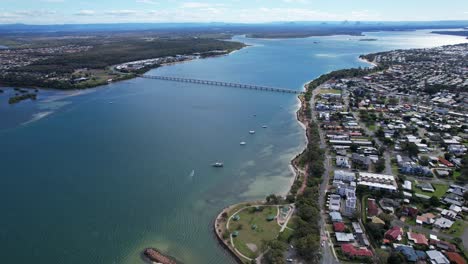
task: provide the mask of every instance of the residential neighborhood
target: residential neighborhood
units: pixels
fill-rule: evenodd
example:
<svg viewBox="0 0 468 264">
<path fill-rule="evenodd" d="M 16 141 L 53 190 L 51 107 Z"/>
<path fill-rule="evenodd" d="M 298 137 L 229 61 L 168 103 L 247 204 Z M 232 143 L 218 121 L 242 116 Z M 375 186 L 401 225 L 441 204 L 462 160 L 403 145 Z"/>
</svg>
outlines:
<svg viewBox="0 0 468 264">
<path fill-rule="evenodd" d="M 325 208 L 328 218 L 325 225 L 328 244 L 338 261 L 377 263 L 467 263 L 465 253 L 468 235 L 465 231 L 465 218 L 468 208 L 465 201 L 468 197 L 465 174 L 461 172 L 467 166 L 468 124 L 468 78 L 468 45 L 457 45 L 430 49 L 401 50 L 368 55 L 363 57 L 377 64 L 388 66 L 385 70 L 360 77 L 329 80 L 320 86 L 313 99 L 312 111 L 319 123 L 331 160 L 328 164 L 329 181 L 326 187 L 327 196 Z"/>
</svg>

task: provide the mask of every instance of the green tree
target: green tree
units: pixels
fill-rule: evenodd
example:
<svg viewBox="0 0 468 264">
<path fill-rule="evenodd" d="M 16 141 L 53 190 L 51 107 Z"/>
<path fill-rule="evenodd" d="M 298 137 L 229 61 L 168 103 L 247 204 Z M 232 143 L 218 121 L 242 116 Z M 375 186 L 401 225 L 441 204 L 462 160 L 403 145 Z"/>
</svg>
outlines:
<svg viewBox="0 0 468 264">
<path fill-rule="evenodd" d="M 437 196 L 432 196 L 429 201 L 432 206 L 436 207 L 440 205 L 440 201 L 439 198 L 435 197 Z"/>
<path fill-rule="evenodd" d="M 382 158 L 378 160 L 375 165 L 375 169 L 377 173 L 383 172 L 384 171 L 386 167 L 385 163 L 385 159 Z"/>
<path fill-rule="evenodd" d="M 416 157 L 418 155 L 419 151 L 419 150 L 418 146 L 414 143 L 409 143 L 407 146 L 407 152 L 410 157 Z"/>
</svg>

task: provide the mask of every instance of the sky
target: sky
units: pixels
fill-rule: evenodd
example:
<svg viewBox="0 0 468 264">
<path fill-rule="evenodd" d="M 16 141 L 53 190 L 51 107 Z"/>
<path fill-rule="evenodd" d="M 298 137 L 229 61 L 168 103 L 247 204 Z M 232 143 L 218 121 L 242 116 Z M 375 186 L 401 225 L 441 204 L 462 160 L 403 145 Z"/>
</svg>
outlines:
<svg viewBox="0 0 468 264">
<path fill-rule="evenodd" d="M 468 20 L 468 0 L 236 0 L 226 1 L 206 0 L 192 1 L 170 0 L 0 0 L 0 24 L 13 23 L 40 24 L 110 23 L 125 22 L 237 22 L 248 23 L 282 21 L 422 21 L 447 20 Z"/>
</svg>

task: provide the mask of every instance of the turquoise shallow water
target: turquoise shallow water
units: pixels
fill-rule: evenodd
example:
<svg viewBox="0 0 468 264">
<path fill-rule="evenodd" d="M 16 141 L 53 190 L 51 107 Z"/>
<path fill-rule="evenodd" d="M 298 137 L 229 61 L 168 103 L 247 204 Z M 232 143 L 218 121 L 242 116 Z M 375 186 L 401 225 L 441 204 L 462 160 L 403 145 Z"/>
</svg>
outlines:
<svg viewBox="0 0 468 264">
<path fill-rule="evenodd" d="M 288 167 L 289 160 L 305 146 L 304 132 L 295 119 L 298 101 L 294 95 L 271 93 L 220 87 L 142 79 L 134 79 L 76 94 L 41 90 L 38 102 L 25 102 L 12 106 L 6 104 L 8 90 L 0 96 L 0 166 L 2 170 L 0 177 L 0 259 L 6 263 L 141 263 L 139 252 L 145 247 L 155 246 L 187 263 L 233 263 L 232 259 L 218 246 L 210 230 L 213 218 L 221 208 L 235 202 L 262 198 L 269 194 L 286 192 L 293 176 Z M 360 54 L 397 48 L 427 47 L 467 41 L 458 37 L 431 35 L 424 31 L 412 32 L 372 33 L 368 36 L 379 40 L 371 42 L 358 41 L 359 37 L 340 36 L 281 40 L 254 40 L 236 37 L 252 46 L 227 56 L 189 62 L 156 69 L 150 73 L 274 86 L 300 90 L 305 82 L 331 70 L 365 65 L 356 58 Z M 217 160 L 225 161 L 225 169 L 216 169 L 209 166 Z M 239 141 L 247 141 L 247 146 L 240 147 Z M 257 130 L 256 135 L 249 135 L 248 130 Z"/>
</svg>

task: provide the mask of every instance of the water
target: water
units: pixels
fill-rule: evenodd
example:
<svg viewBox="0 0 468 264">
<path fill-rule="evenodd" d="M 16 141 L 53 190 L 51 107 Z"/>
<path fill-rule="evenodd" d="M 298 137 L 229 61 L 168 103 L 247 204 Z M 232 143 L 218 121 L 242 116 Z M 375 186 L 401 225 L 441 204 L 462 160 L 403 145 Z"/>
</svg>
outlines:
<svg viewBox="0 0 468 264">
<path fill-rule="evenodd" d="M 143 79 L 133 79 L 80 93 L 41 91 L 37 102 L 24 102 L 11 106 L 6 104 L 8 89 L 0 97 L 0 117 L 2 121 L 0 136 L 0 165 L 2 169 L 0 189 L 0 259 L 5 263 L 141 263 L 140 251 L 153 245 L 187 263 L 235 263 L 217 244 L 211 230 L 212 220 L 222 208 L 232 203 L 252 199 L 260 199 L 271 193 L 286 193 L 293 176 L 288 167 L 289 160 L 305 146 L 304 132 L 295 119 L 298 101 L 294 95 Z M 299 90 L 309 80 L 331 70 L 365 65 L 356 58 L 360 54 L 397 48 L 425 47 L 464 42 L 463 38 L 428 34 L 425 30 L 416 32 L 373 33 L 366 36 L 379 39 L 371 42 L 359 41 L 360 37 L 339 36 L 281 40 L 256 40 L 235 37 L 253 46 L 227 56 L 196 61 L 155 69 L 149 73 L 275 86 Z M 209 165 L 216 161 L 224 161 L 225 167 L 217 170 Z M 256 135 L 250 135 L 248 130 L 257 130 Z M 247 146 L 239 146 L 240 141 L 247 141 Z"/>
</svg>

